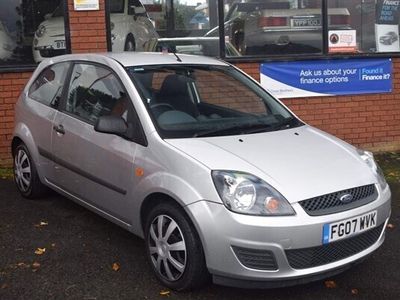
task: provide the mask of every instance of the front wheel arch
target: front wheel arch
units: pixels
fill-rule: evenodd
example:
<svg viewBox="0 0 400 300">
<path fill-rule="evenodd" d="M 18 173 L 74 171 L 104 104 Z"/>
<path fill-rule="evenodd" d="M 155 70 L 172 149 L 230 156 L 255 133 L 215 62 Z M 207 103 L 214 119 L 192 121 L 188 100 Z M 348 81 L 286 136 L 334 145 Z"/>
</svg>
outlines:
<svg viewBox="0 0 400 300">
<path fill-rule="evenodd" d="M 162 199 L 149 201 L 147 205 L 148 212 L 144 219 L 144 233 L 148 261 L 156 276 L 160 282 L 169 288 L 179 291 L 183 291 L 197 289 L 210 281 L 210 275 L 207 269 L 203 245 L 197 230 L 189 216 L 182 207 L 174 200 L 169 197 Z M 177 278 L 173 279 L 167 278 L 157 263 L 161 256 L 165 260 L 164 265 L 167 264 L 167 260 L 176 252 L 172 252 L 166 257 L 162 255 L 163 250 L 154 250 L 159 248 L 161 244 L 167 244 L 168 251 L 179 251 L 181 250 L 169 248 L 172 244 L 168 246 L 167 231 L 168 223 L 164 223 L 166 227 L 161 230 L 161 236 L 159 229 L 151 234 L 151 229 L 157 227 L 154 222 L 160 217 L 164 219 L 169 219 L 178 227 L 174 227 L 179 231 L 169 231 L 170 234 L 179 232 L 182 238 L 186 258 L 183 262 L 185 268 Z M 168 269 L 165 265 L 164 270 Z"/>
</svg>

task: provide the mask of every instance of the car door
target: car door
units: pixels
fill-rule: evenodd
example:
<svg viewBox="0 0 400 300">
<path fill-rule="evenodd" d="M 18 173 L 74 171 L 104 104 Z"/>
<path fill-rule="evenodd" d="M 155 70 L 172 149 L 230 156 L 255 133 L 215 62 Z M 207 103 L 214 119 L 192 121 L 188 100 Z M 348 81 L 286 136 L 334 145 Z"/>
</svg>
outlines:
<svg viewBox="0 0 400 300">
<path fill-rule="evenodd" d="M 97 132 L 93 129 L 95 122 L 100 116 L 115 115 L 124 118 L 126 122 L 131 122 L 135 114 L 130 100 L 125 90 L 115 74 L 105 66 L 85 63 L 75 63 L 72 70 L 68 90 L 63 102 L 63 109 L 55 115 L 52 147 L 55 163 L 56 184 L 61 189 L 78 199 L 126 223 L 130 223 L 126 213 L 130 211 L 130 200 L 134 198 L 131 192 L 136 184 L 136 179 L 134 175 L 136 153 L 139 145 L 125 137 Z"/>
<path fill-rule="evenodd" d="M 62 94 L 66 77 L 70 64 L 67 62 L 62 62 L 46 67 L 36 78 L 29 87 L 27 100 L 27 104 L 34 116 L 26 119 L 26 121 L 32 123 L 29 127 L 33 138 L 38 148 L 39 155 L 39 159 L 38 163 L 43 176 L 48 180 L 52 180 L 54 176 L 53 169 L 53 163 L 51 157 L 51 139 L 53 123 Z"/>
</svg>

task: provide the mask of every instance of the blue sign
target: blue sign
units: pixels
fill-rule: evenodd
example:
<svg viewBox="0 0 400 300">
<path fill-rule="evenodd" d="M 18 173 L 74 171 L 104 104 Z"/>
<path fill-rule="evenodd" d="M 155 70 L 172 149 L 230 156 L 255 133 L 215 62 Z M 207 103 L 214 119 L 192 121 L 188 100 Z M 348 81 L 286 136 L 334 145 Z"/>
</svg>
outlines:
<svg viewBox="0 0 400 300">
<path fill-rule="evenodd" d="M 391 59 L 344 59 L 340 60 L 308 61 L 286 62 L 274 62 L 261 64 L 261 83 L 263 87 L 276 97 L 281 98 L 344 95 L 391 92 L 392 88 L 392 63 Z"/>
</svg>

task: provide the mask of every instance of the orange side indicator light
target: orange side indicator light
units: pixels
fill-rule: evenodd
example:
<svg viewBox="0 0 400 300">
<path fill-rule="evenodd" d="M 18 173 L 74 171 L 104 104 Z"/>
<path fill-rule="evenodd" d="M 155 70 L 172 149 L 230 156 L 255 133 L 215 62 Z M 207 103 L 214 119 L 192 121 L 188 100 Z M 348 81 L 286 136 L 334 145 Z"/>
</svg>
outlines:
<svg viewBox="0 0 400 300">
<path fill-rule="evenodd" d="M 139 167 L 135 169 L 135 175 L 138 177 L 142 177 L 144 174 L 144 169 Z"/>
</svg>

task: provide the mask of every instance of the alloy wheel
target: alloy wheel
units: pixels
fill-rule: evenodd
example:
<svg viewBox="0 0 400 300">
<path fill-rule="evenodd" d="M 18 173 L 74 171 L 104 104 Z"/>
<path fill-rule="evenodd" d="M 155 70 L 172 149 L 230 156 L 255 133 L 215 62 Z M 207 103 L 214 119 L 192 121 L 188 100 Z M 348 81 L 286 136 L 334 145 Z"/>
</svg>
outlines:
<svg viewBox="0 0 400 300">
<path fill-rule="evenodd" d="M 148 244 L 150 255 L 153 266 L 159 275 L 170 282 L 177 281 L 183 274 L 185 270 L 187 261 L 187 251 L 184 237 L 180 228 L 176 222 L 170 217 L 166 215 L 157 215 L 152 222 L 149 231 Z"/>
<path fill-rule="evenodd" d="M 27 192 L 31 185 L 32 174 L 31 169 L 31 163 L 28 155 L 23 149 L 19 149 L 15 156 L 14 161 L 14 170 L 15 180 L 19 189 L 23 192 Z"/>
</svg>

